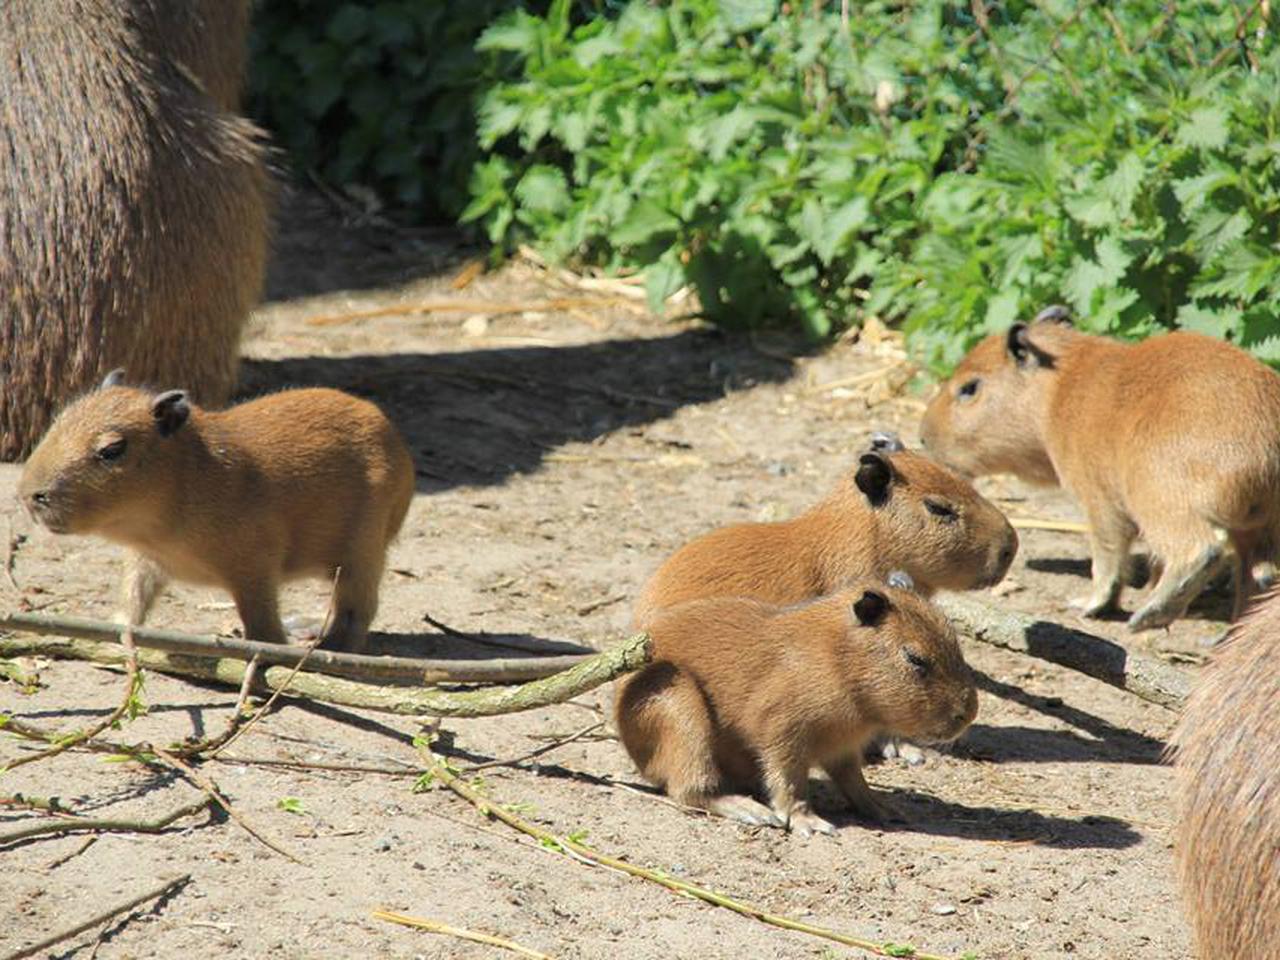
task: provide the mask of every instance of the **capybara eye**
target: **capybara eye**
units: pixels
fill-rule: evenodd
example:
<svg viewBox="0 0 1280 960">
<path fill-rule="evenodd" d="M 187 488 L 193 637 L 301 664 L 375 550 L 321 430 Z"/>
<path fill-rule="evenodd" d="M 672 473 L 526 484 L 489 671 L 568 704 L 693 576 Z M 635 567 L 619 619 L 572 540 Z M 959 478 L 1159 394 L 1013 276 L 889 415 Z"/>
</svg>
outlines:
<svg viewBox="0 0 1280 960">
<path fill-rule="evenodd" d="M 122 438 L 111 442 L 98 449 L 96 456 L 100 461 L 109 462 L 119 459 L 125 451 L 128 442 Z"/>
<path fill-rule="evenodd" d="M 977 394 L 980 386 L 981 380 L 976 378 L 967 381 L 959 387 L 957 393 L 959 397 L 966 398 L 971 398 Z"/>
<path fill-rule="evenodd" d="M 958 515 L 955 509 L 949 505 L 943 502 L 927 498 L 924 502 L 925 506 L 929 513 L 939 518 L 945 522 L 954 522 Z"/>
<path fill-rule="evenodd" d="M 929 659 L 909 649 L 903 648 L 903 655 L 908 662 L 916 671 L 921 677 L 925 676 L 930 672 L 932 665 Z"/>
</svg>

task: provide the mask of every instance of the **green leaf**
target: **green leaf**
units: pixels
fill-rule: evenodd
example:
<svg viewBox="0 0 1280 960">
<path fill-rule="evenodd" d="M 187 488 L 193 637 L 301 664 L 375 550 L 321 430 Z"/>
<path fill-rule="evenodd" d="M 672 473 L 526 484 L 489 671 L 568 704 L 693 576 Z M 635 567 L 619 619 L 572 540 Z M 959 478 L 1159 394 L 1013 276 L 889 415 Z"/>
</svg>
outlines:
<svg viewBox="0 0 1280 960">
<path fill-rule="evenodd" d="M 989 300 L 982 327 L 983 331 L 987 333 L 1003 332 L 1009 328 L 1017 318 L 1021 298 L 1016 290 L 1006 290 L 1000 292 Z"/>
<path fill-rule="evenodd" d="M 1218 107 L 1204 107 L 1193 111 L 1188 119 L 1179 128 L 1174 140 L 1179 146 L 1209 149 L 1219 149 L 1225 145 L 1228 137 L 1228 112 Z"/>
<path fill-rule="evenodd" d="M 547 165 L 534 165 L 528 169 L 515 188 L 514 195 L 526 208 L 540 213 L 555 214 L 562 212 L 569 206 L 570 201 L 567 181 L 564 174 L 559 168 Z"/>
<path fill-rule="evenodd" d="M 306 812 L 303 802 L 299 797 L 281 797 L 277 802 L 277 807 L 282 811 L 298 815 L 304 815 Z"/>
<path fill-rule="evenodd" d="M 612 242 L 619 246 L 635 246 L 645 243 L 660 234 L 672 232 L 680 226 L 677 218 L 649 198 L 643 198 L 634 203 L 622 221 L 615 226 L 611 233 Z"/>
<path fill-rule="evenodd" d="M 725 24 L 730 31 L 740 33 L 768 26 L 776 17 L 778 4 L 778 0 L 719 0 L 718 7 Z"/>
<path fill-rule="evenodd" d="M 1176 319 L 1177 326 L 1182 329 L 1200 333 L 1222 339 L 1227 339 L 1240 331 L 1243 314 L 1241 310 L 1232 308 L 1209 308 L 1190 302 L 1182 305 L 1178 311 Z"/>
<path fill-rule="evenodd" d="M 662 254 L 657 261 L 645 270 L 645 284 L 648 307 L 652 313 L 661 315 L 666 299 L 678 290 L 684 282 L 684 269 L 680 259 L 680 251 L 673 247 Z"/>
<path fill-rule="evenodd" d="M 814 249 L 824 266 L 829 266 L 837 253 L 846 243 L 849 237 L 867 222 L 869 215 L 869 202 L 863 197 L 856 197 L 828 215 L 824 215 L 817 231 L 817 235 L 812 241 Z"/>
<path fill-rule="evenodd" d="M 511 51 L 529 56 L 538 50 L 545 27 L 541 20 L 526 13 L 522 10 L 517 10 L 514 14 L 500 19 L 485 29 L 476 42 L 475 49 L 479 51 Z"/>
</svg>

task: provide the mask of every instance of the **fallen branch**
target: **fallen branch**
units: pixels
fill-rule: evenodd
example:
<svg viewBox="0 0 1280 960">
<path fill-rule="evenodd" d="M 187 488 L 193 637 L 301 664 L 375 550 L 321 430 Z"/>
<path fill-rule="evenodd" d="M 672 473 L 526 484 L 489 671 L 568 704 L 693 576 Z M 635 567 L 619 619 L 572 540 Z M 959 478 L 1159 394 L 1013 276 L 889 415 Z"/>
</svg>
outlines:
<svg viewBox="0 0 1280 960">
<path fill-rule="evenodd" d="M 8 762 L 0 768 L 0 772 L 6 772 L 27 764 L 55 756 L 78 744 L 92 740 L 107 729 L 115 726 L 136 704 L 142 681 L 138 666 L 137 652 L 132 640 L 132 632 L 127 628 L 121 627 L 120 659 L 125 663 L 127 673 L 124 696 L 114 711 L 101 721 L 87 728 L 66 734 L 46 734 L 44 739 L 52 745 L 44 750 L 29 754 Z"/>
<path fill-rule="evenodd" d="M 608 867 L 776 927 L 795 931 L 857 948 L 880 957 L 906 956 L 919 960 L 948 960 L 937 955 L 891 944 L 882 944 L 777 915 L 687 882 L 600 853 L 569 838 L 558 836 L 529 823 L 494 801 L 480 795 L 464 783 L 420 740 L 419 749 L 427 765 L 428 773 L 475 807 L 485 816 L 496 818 L 517 830 L 537 840 L 544 846 L 590 864 Z"/>
<path fill-rule="evenodd" d="M 373 685 L 304 671 L 291 678 L 291 670 L 277 665 L 260 672 L 262 685 L 270 691 L 287 687 L 286 695 L 407 716 L 478 717 L 522 711 L 561 703 L 595 688 L 647 663 L 652 655 L 647 634 L 637 634 L 614 648 L 590 657 L 574 658 L 574 667 L 518 686 L 456 691 Z M 243 661 L 179 656 L 152 650 L 137 650 L 138 665 L 157 672 L 240 686 L 247 666 Z M 49 656 L 59 656 L 118 665 L 126 658 L 119 644 L 82 640 L 46 640 L 12 638 L 0 639 L 0 647 Z"/>
<path fill-rule="evenodd" d="M 186 655 L 249 660 L 256 656 L 263 665 L 295 665 L 304 658 L 318 672 L 364 680 L 403 680 L 421 684 L 447 682 L 510 683 L 541 679 L 583 662 L 587 655 L 469 661 L 420 659 L 405 657 L 363 655 L 321 650 L 309 651 L 303 647 L 139 627 L 131 628 L 136 646 Z M 108 621 L 16 612 L 0 617 L 0 630 L 96 641 L 115 641 L 124 634 L 126 626 Z M 34 647 L 18 639 L 0 637 L 0 658 L 32 653 L 86 659 L 74 653 L 60 653 L 60 649 L 74 650 L 74 645 Z"/>
<path fill-rule="evenodd" d="M 146 902 L 164 897 L 186 885 L 191 879 L 191 874 L 183 874 L 166 881 L 159 887 L 99 914 L 77 925 L 30 946 L 20 948 L 16 951 L 6 955 L 2 960 L 17 960 L 37 954 L 56 944 L 71 938 L 89 929 L 130 911 Z"/>
<path fill-rule="evenodd" d="M 90 818 L 76 817 L 38 822 L 0 833 L 0 846 L 38 836 L 81 832 L 85 831 L 119 833 L 161 833 L 177 820 L 194 815 L 208 808 L 213 801 L 207 796 L 202 796 L 200 800 L 189 803 L 175 809 L 155 820 L 126 820 L 110 818 Z"/>
<path fill-rule="evenodd" d="M 537 960 L 554 960 L 549 955 L 538 952 L 506 939 L 453 926 L 436 921 L 404 915 L 384 909 L 376 909 L 372 915 L 374 919 L 395 923 L 457 938 L 501 948 Z"/>
<path fill-rule="evenodd" d="M 975 640 L 1040 658 L 1082 673 L 1172 710 L 1180 709 L 1190 689 L 1190 681 L 1186 674 L 1160 661 L 1131 652 L 1117 643 L 1061 624 L 998 608 L 972 597 L 956 593 L 935 598 L 938 605 L 962 634 Z"/>
<path fill-rule="evenodd" d="M 1010 524 L 1017 529 L 1041 530 L 1061 532 L 1087 534 L 1089 530 L 1088 525 L 1080 522 L 1030 517 L 1015 516 L 1009 518 Z"/>
</svg>

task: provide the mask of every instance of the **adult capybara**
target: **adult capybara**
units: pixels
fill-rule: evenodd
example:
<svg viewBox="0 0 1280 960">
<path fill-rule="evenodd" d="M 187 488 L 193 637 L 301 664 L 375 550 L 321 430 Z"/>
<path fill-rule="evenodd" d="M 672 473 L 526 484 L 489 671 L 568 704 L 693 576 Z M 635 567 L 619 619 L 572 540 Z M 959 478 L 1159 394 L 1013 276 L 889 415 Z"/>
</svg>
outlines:
<svg viewBox="0 0 1280 960">
<path fill-rule="evenodd" d="M 15 460 L 29 451 L 64 401 L 88 388 L 114 367 L 124 366 L 142 380 L 185 383 L 202 403 L 222 404 L 234 388 L 241 328 L 260 294 L 266 257 L 269 182 L 258 130 L 226 110 L 238 97 L 248 8 L 243 0 L 7 0 L 0 4 L 0 416 L 0 457 Z"/>
<path fill-rule="evenodd" d="M 113 371 L 101 387 L 62 411 L 25 466 L 18 494 L 35 518 L 54 533 L 95 534 L 135 550 L 123 585 L 124 622 L 140 625 L 168 578 L 218 586 L 231 592 L 249 639 L 283 643 L 286 635 L 278 612 L 278 590 L 284 581 L 306 577 L 336 578 L 333 608 L 322 637 L 326 645 L 362 651 L 375 612 L 388 544 L 399 530 L 413 495 L 415 476 L 411 455 L 393 424 L 373 404 L 336 390 L 318 388 L 283 391 L 219 411 L 201 410 L 180 389 L 156 393 L 122 384 L 122 371 Z"/>
<path fill-rule="evenodd" d="M 1234 548 L 1235 618 L 1241 614 L 1256 588 L 1252 565 L 1259 553 L 1280 542 L 1280 376 L 1240 349 L 1222 341 L 1189 332 L 1175 332 L 1132 344 L 1084 333 L 1070 326 L 1065 308 L 1052 307 L 1029 326 L 1021 323 L 979 342 L 940 389 L 925 413 L 921 434 L 929 452 L 970 475 L 1007 471 L 1033 483 L 1061 484 L 1080 500 L 1089 519 L 1093 562 L 1093 592 L 1082 604 L 1086 615 L 1097 615 L 1116 607 L 1132 542 L 1141 533 L 1163 570 L 1151 595 L 1129 620 L 1130 630 L 1162 626 L 1179 617 Z"/>
<path fill-rule="evenodd" d="M 1201 960 L 1255 960 L 1280 956 L 1280 775 L 1280 598 L 1272 593 L 1235 626 L 1214 654 L 1195 686 L 1170 744 L 1175 762 L 1179 819 L 1174 846 L 1182 889 Z"/>
</svg>

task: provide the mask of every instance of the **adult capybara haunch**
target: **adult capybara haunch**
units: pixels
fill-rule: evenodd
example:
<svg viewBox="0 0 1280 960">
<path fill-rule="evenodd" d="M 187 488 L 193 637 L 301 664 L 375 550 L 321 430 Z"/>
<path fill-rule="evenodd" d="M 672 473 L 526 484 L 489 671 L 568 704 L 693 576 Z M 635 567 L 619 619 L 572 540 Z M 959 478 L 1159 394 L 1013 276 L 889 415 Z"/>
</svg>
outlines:
<svg viewBox="0 0 1280 960">
<path fill-rule="evenodd" d="M 121 365 L 142 381 L 183 383 L 206 405 L 226 402 L 234 386 L 241 329 L 261 290 L 266 253 L 269 187 L 263 149 L 255 126 L 225 110 L 238 99 L 247 17 L 245 0 L 6 0 L 0 4 L 0 458 L 15 459 L 27 454 L 61 405 Z"/>
<path fill-rule="evenodd" d="M 1177 773 L 1178 821 L 1175 848 L 1183 894 L 1201 960 L 1248 960 L 1280 956 L 1280 739 L 1280 600 L 1274 593 L 1235 625 L 1197 682 L 1171 743 Z"/>
</svg>

